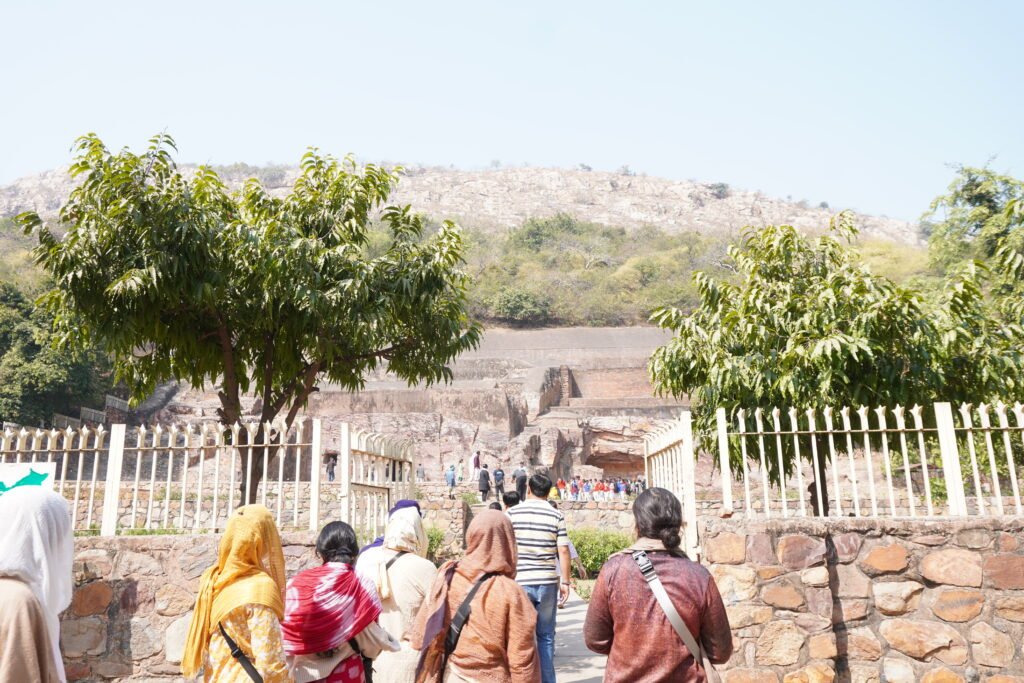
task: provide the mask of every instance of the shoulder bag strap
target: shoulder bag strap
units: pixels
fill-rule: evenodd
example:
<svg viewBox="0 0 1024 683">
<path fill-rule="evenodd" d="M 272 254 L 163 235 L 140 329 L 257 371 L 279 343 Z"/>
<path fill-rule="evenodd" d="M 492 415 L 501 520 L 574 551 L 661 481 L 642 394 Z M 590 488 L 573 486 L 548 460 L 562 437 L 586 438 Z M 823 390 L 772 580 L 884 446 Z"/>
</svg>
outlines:
<svg viewBox="0 0 1024 683">
<path fill-rule="evenodd" d="M 632 553 L 633 558 L 649 585 L 654 595 L 676 633 L 690 651 L 699 666 L 703 666 L 703 652 L 676 609 L 655 571 L 653 564 L 644 551 L 637 551 Z"/>
<path fill-rule="evenodd" d="M 408 553 L 408 551 L 399 551 L 396 555 L 391 558 L 385 565 L 385 572 L 389 570 L 400 558 Z"/>
<path fill-rule="evenodd" d="M 453 653 L 456 648 L 461 635 L 461 632 L 469 618 L 471 611 L 471 602 L 482 585 L 496 574 L 488 573 L 480 577 L 474 584 L 459 607 L 454 616 L 445 637 L 444 662 L 446 667 L 449 656 Z"/>
<path fill-rule="evenodd" d="M 218 626 L 221 634 L 230 650 L 232 657 L 236 659 L 245 672 L 254 683 L 263 683 L 263 679 L 247 655 L 240 649 L 235 641 L 229 636 L 224 628 L 221 622 Z"/>
</svg>

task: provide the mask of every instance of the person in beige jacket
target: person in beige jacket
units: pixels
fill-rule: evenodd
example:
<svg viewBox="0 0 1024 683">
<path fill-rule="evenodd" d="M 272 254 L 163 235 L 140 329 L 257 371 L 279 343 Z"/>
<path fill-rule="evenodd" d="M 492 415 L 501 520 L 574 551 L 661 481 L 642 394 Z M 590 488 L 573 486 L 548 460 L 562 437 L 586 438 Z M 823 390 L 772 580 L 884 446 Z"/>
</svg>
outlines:
<svg viewBox="0 0 1024 683">
<path fill-rule="evenodd" d="M 383 608 L 378 622 L 385 630 L 401 641 L 401 650 L 397 652 L 383 652 L 374 662 L 374 683 L 413 683 L 419 654 L 404 637 L 424 600 L 437 573 L 435 565 L 426 558 L 428 543 L 419 509 L 410 507 L 396 511 L 389 519 L 382 546 L 368 549 L 361 553 L 356 564 L 357 572 L 374 579 Z"/>
</svg>

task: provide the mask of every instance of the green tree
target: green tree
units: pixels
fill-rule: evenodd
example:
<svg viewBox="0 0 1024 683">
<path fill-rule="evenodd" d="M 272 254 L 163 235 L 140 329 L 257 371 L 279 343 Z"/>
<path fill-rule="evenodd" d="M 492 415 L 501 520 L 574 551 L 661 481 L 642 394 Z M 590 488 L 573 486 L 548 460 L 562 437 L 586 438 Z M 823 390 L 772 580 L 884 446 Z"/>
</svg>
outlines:
<svg viewBox="0 0 1024 683">
<path fill-rule="evenodd" d="M 53 315 L 58 346 L 76 348 L 97 344 L 112 357 L 116 376 L 128 385 L 133 400 L 142 400 L 163 380 L 185 381 L 197 388 L 212 382 L 219 386 L 219 419 L 228 425 L 242 418 L 242 395 L 255 393 L 261 425 L 280 416 L 289 427 L 319 382 L 327 381 L 351 390 L 362 388 L 366 374 L 385 364 L 390 372 L 409 383 L 450 381 L 450 361 L 479 342 L 480 328 L 469 320 L 465 308 L 467 278 L 461 269 L 463 249 L 460 231 L 449 221 L 427 238 L 422 219 L 408 208 L 386 205 L 398 179 L 394 172 L 371 164 L 359 169 L 351 158 L 340 161 L 311 149 L 302 159 L 299 176 L 285 197 L 270 196 L 256 179 L 249 179 L 239 193 L 231 194 L 213 170 L 201 166 L 191 178 L 181 174 L 172 158 L 173 140 L 165 135 L 154 137 L 145 153 L 110 152 L 94 134 L 79 138 L 72 174 L 81 181 L 60 213 L 59 222 L 69 230 L 58 240 L 34 212 L 18 217 L 24 229 L 39 235 L 34 256 L 55 284 L 39 304 Z M 366 248 L 370 223 L 377 216 L 391 236 L 384 253 L 369 257 Z"/>
<path fill-rule="evenodd" d="M 85 348 L 72 353 L 60 352 L 53 347 L 50 331 L 50 320 L 45 311 L 34 310 L 31 304 L 19 290 L 7 283 L 0 283 L 0 420 L 31 426 L 48 426 L 54 413 L 72 414 L 83 405 L 100 406 L 109 387 L 109 367 L 104 357 L 93 348 Z"/>
<path fill-rule="evenodd" d="M 1012 238 L 1020 249 L 1023 238 L 1018 228 L 1021 222 L 1015 208 L 1024 196 L 1024 182 L 1010 176 L 997 173 L 986 168 L 960 166 L 946 194 L 935 198 L 922 220 L 929 237 L 929 253 L 933 264 L 944 269 L 969 259 L 990 259 L 1011 236 L 1011 232 L 1018 233 Z"/>
<path fill-rule="evenodd" d="M 920 293 L 872 274 L 846 242 L 857 234 L 848 214 L 834 217 L 828 233 L 812 241 L 788 225 L 748 229 L 741 245 L 730 247 L 729 256 L 739 277 L 735 284 L 718 282 L 701 273 L 695 274 L 701 303 L 690 315 L 670 307 L 656 312 L 651 320 L 674 333 L 673 339 L 653 355 L 649 369 L 658 391 L 676 396 L 688 394 L 694 402 L 695 427 L 707 438 L 714 433 L 715 408 L 724 407 L 733 415 L 737 409 L 911 404 L 940 399 L 976 401 L 1012 395 L 1024 381 L 1024 331 L 1018 321 L 1003 318 L 984 294 L 987 270 L 972 266 L 954 274 L 938 301 L 926 301 Z M 794 464 L 791 452 L 782 466 L 790 473 Z M 771 462 L 768 475 L 778 482 L 777 465 Z M 736 469 L 741 456 L 734 451 Z"/>
</svg>

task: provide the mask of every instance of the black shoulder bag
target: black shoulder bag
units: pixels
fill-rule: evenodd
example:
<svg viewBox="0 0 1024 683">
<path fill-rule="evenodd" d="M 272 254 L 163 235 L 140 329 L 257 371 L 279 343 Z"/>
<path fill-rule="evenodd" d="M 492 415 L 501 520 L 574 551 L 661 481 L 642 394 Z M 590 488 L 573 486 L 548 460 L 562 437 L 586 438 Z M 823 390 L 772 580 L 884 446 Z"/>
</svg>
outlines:
<svg viewBox="0 0 1024 683">
<path fill-rule="evenodd" d="M 229 636 L 221 623 L 218 623 L 219 630 L 230 650 L 232 657 L 236 659 L 245 672 L 254 683 L 263 683 L 263 679 L 247 655 L 242 651 L 234 640 Z"/>
<path fill-rule="evenodd" d="M 463 629 L 471 614 L 471 603 L 481 586 L 489 579 L 498 574 L 494 573 L 486 573 L 475 582 L 456 612 L 448 629 L 445 639 L 442 673 L 446 670 L 448 658 L 455 651 Z"/>
</svg>

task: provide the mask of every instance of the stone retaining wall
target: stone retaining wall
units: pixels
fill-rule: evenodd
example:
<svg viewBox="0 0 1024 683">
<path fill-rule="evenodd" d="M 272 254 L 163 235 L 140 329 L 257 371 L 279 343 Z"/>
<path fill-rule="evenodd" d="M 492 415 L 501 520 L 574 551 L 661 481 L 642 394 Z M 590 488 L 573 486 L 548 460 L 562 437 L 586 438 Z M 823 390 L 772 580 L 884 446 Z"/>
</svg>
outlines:
<svg viewBox="0 0 1024 683">
<path fill-rule="evenodd" d="M 725 683 L 869 682 L 885 680 L 889 683 L 975 681 L 998 683 L 1024 683 L 1024 520 L 1007 518 L 969 521 L 845 520 L 706 521 L 702 536 L 707 562 L 728 607 L 737 652 L 723 670 Z"/>
</svg>

